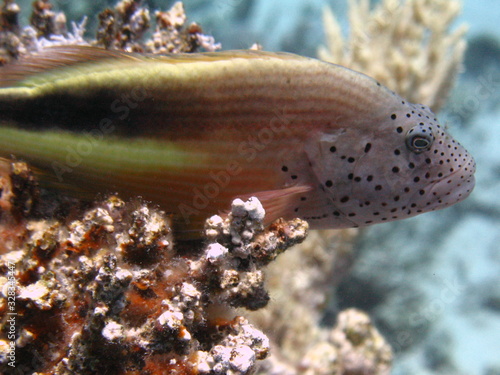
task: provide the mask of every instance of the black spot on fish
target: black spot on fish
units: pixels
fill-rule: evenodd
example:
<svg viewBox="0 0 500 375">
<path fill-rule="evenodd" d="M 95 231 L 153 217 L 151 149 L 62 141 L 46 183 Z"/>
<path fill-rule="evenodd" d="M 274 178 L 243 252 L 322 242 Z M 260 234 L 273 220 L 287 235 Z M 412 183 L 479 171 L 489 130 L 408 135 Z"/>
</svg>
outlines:
<svg viewBox="0 0 500 375">
<path fill-rule="evenodd" d="M 378 191 L 382 190 L 382 186 L 380 185 L 376 185 L 375 188 L 376 191 Z"/>
<path fill-rule="evenodd" d="M 293 179 L 297 179 L 297 175 L 291 175 L 292 180 Z"/>
<path fill-rule="evenodd" d="M 397 127 L 396 129 L 397 133 L 402 133 L 403 132 L 403 128 L 401 127 Z"/>
<path fill-rule="evenodd" d="M 337 150 L 335 146 L 331 146 L 330 148 L 330 152 L 335 153 L 336 151 Z"/>
<path fill-rule="evenodd" d="M 401 154 L 400 150 L 399 149 L 395 149 L 394 152 L 395 155 L 397 156 Z"/>
<path fill-rule="evenodd" d="M 364 152 L 367 153 L 370 151 L 371 147 L 371 143 L 367 143 L 365 146 Z"/>
<path fill-rule="evenodd" d="M 338 217 L 339 215 L 340 217 L 340 212 L 336 211 L 335 212 L 334 210 L 333 215 Z"/>
<path fill-rule="evenodd" d="M 397 116 L 396 114 L 392 114 L 391 117 L 392 120 L 394 120 L 398 117 Z"/>
<path fill-rule="evenodd" d="M 327 187 L 331 187 L 333 186 L 333 182 L 331 180 L 327 180 L 325 183 L 326 188 Z"/>
<path fill-rule="evenodd" d="M 281 170 L 284 172 L 287 172 L 288 171 L 288 167 L 286 166 L 282 166 Z"/>
<path fill-rule="evenodd" d="M 340 202 L 345 203 L 349 201 L 349 197 L 347 196 L 345 196 L 341 198 L 340 201 Z"/>
<path fill-rule="evenodd" d="M 355 160 L 355 159 L 356 158 L 350 157 L 347 159 L 349 163 L 353 163 Z"/>
<path fill-rule="evenodd" d="M 398 173 L 399 171 L 399 167 L 396 166 L 392 168 L 392 172 L 394 173 Z"/>
</svg>

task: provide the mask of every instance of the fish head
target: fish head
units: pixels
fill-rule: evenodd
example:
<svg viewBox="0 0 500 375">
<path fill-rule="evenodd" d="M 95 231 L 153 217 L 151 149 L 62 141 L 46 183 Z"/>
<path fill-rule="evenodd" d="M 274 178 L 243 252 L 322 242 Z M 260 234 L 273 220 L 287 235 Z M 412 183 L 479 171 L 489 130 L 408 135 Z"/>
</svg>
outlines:
<svg viewBox="0 0 500 375">
<path fill-rule="evenodd" d="M 474 186 L 475 163 L 473 158 L 447 131 L 438 121 L 428 107 L 402 102 L 402 105 L 371 120 L 377 122 L 377 126 L 353 122 L 348 126 L 326 130 L 317 134 L 305 147 L 318 187 L 317 194 L 322 196 L 323 212 L 319 221 L 311 224 L 313 228 L 326 228 L 357 227 L 407 218 L 425 212 L 445 208 L 463 200 L 469 195 Z"/>
</svg>

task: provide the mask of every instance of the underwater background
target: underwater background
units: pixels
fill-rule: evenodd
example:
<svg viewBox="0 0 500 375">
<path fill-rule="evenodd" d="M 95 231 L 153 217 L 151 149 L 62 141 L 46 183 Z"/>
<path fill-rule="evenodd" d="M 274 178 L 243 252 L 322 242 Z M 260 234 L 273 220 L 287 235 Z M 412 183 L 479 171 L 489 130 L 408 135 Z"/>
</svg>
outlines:
<svg viewBox="0 0 500 375">
<path fill-rule="evenodd" d="M 500 213 L 500 27 L 500 3 L 489 0 L 465 0 L 457 25 L 466 22 L 469 28 L 464 68 L 446 106 L 439 114 L 440 121 L 446 122 L 451 132 L 474 156 L 477 163 L 476 188 L 467 200 L 453 207 L 399 222 L 374 226 L 364 231 L 356 249 L 357 255 L 351 274 L 342 281 L 333 299 L 338 309 L 358 307 L 368 312 L 382 333 L 391 344 L 396 355 L 393 374 L 462 374 L 493 375 L 500 374 Z M 347 0 L 324 1 L 318 0 L 188 0 L 183 3 L 190 20 L 202 25 L 205 33 L 212 35 L 226 49 L 249 48 L 255 41 L 269 51 L 287 51 L 315 57 L 319 46 L 324 43 L 322 8 L 329 4 L 344 27 L 348 27 Z M 107 5 L 113 6 L 115 1 L 66 1 L 53 1 L 57 8 L 65 12 L 69 20 L 81 20 L 84 15 L 94 16 Z M 150 8 L 168 8 L 173 2 L 147 1 Z M 18 1 L 22 9 L 29 11 L 29 2 Z M 95 28 L 95 20 L 89 17 L 88 30 Z M 28 24 L 27 12 L 20 23 Z"/>
</svg>

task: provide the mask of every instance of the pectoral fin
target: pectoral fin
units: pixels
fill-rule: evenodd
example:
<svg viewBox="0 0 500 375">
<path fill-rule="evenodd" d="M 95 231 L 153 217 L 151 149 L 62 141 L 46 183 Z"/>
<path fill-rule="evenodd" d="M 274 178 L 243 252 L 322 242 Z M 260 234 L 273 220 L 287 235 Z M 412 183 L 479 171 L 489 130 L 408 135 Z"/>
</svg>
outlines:
<svg viewBox="0 0 500 375">
<path fill-rule="evenodd" d="M 266 212 L 264 225 L 268 225 L 277 219 L 280 218 L 290 219 L 294 217 L 294 203 L 298 200 L 300 195 L 310 191 L 312 187 L 305 185 L 299 185 L 281 189 L 266 191 L 262 191 L 249 194 L 243 196 L 239 196 L 239 198 L 245 200 L 251 197 L 257 197 L 262 204 Z"/>
</svg>

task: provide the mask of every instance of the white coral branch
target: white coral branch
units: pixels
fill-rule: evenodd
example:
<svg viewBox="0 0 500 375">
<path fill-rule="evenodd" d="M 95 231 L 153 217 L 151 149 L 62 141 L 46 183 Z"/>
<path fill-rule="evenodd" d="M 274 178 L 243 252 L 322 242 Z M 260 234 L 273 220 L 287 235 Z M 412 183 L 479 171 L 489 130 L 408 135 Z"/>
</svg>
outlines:
<svg viewBox="0 0 500 375">
<path fill-rule="evenodd" d="M 369 0 L 350 0 L 350 36 L 344 39 L 338 22 L 329 8 L 325 8 L 323 18 L 327 45 L 319 48 L 318 55 L 321 59 L 343 65 L 370 75 L 412 102 L 424 103 L 436 111 L 444 105 L 456 76 L 460 71 L 466 44 L 464 37 L 467 28 L 463 25 L 452 31 L 451 27 L 461 8 L 459 1 L 441 0 L 383 0 L 378 6 L 371 10 Z"/>
</svg>

